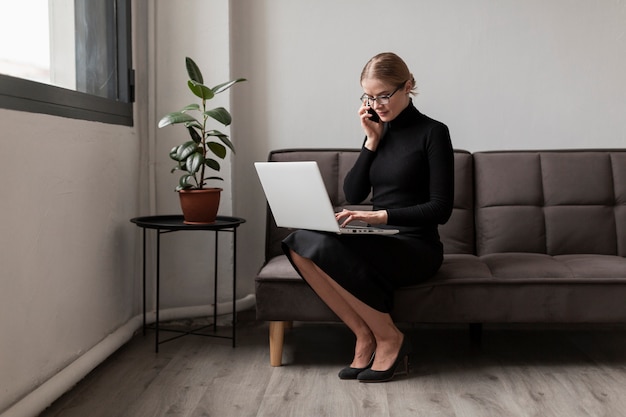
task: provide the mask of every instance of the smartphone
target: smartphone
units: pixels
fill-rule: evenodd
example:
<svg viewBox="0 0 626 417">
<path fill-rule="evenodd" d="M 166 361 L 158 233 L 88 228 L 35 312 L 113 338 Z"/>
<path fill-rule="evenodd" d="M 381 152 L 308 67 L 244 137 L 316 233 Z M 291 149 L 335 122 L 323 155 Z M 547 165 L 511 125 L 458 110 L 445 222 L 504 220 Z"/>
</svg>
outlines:
<svg viewBox="0 0 626 417">
<path fill-rule="evenodd" d="M 379 124 L 380 118 L 376 112 L 370 107 L 369 109 L 368 107 L 368 113 L 371 115 L 370 120 Z"/>
</svg>

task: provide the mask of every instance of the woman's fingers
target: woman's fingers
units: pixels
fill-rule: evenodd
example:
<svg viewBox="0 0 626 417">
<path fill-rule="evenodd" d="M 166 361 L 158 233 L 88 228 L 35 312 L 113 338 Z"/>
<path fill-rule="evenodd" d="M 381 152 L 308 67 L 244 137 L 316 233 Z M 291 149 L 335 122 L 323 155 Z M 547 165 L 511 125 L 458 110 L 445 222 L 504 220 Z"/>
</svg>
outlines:
<svg viewBox="0 0 626 417">
<path fill-rule="evenodd" d="M 350 223 L 354 221 L 362 221 L 368 224 L 385 224 L 387 221 L 387 214 L 385 210 L 371 211 L 356 211 L 343 209 L 342 211 L 335 213 L 336 220 L 341 223 L 341 227 L 344 227 Z"/>
<path fill-rule="evenodd" d="M 341 222 L 341 227 L 344 227 L 353 221 L 360 220 L 366 221 L 366 212 L 358 211 L 347 210 L 345 209 L 335 214 L 337 221 Z"/>
</svg>

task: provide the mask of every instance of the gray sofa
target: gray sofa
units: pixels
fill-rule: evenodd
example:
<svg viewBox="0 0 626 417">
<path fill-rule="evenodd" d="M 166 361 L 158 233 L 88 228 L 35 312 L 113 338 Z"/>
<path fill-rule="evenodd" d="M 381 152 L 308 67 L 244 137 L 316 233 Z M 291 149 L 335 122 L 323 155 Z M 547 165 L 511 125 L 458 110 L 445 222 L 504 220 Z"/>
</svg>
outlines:
<svg viewBox="0 0 626 417">
<path fill-rule="evenodd" d="M 439 273 L 421 284 L 398 290 L 392 315 L 397 322 L 416 323 L 469 323 L 475 335 L 479 335 L 482 323 L 626 323 L 626 150 L 493 151 L 473 153 L 455 150 L 455 197 L 453 215 L 440 231 L 445 250 L 445 259 Z M 291 231 L 276 227 L 268 210 L 266 233 L 265 262 L 255 278 L 258 320 L 270 321 L 270 360 L 272 367 L 281 365 L 285 326 L 294 321 L 339 321 L 336 317 L 297 274 L 281 250 L 280 242 Z M 314 160 L 318 162 L 333 205 L 340 207 L 370 207 L 347 205 L 342 190 L 343 179 L 358 155 L 357 149 L 287 149 L 270 152 L 269 161 Z"/>
</svg>

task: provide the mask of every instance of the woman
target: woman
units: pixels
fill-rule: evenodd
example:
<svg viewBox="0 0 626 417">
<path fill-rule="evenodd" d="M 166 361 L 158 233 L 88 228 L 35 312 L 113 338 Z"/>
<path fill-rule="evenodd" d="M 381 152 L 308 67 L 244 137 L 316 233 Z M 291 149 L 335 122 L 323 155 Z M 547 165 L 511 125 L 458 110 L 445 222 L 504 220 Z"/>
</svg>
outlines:
<svg viewBox="0 0 626 417">
<path fill-rule="evenodd" d="M 381 53 L 370 60 L 363 69 L 360 80 L 364 93 L 361 98 L 362 104 L 358 112 L 366 137 L 357 160 L 345 179 L 344 190 L 347 201 L 353 204 L 363 202 L 372 190 L 373 211 L 343 210 L 335 215 L 342 227 L 355 220 L 374 225 L 399 229 L 400 233 L 391 236 L 373 235 L 341 235 L 303 230 L 295 231 L 283 241 L 283 248 L 300 275 L 356 336 L 355 354 L 351 364 L 339 372 L 341 379 L 357 379 L 362 382 L 380 382 L 390 380 L 402 362 L 408 373 L 408 355 L 411 349 L 409 340 L 395 325 L 390 315 L 393 305 L 393 292 L 398 287 L 412 285 L 435 274 L 442 262 L 443 250 L 436 225 L 445 223 L 451 214 L 453 199 L 453 152 L 448 129 L 445 125 L 422 114 L 414 107 L 411 98 L 416 88 L 414 79 L 403 60 L 393 53 Z M 380 120 L 374 121 L 371 109 Z"/>
</svg>

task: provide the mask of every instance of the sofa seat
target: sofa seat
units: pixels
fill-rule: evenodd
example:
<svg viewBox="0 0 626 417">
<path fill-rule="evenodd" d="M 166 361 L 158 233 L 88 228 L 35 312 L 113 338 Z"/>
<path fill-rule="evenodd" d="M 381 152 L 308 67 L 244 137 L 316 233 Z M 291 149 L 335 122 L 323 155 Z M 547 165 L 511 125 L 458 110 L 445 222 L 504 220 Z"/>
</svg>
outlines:
<svg viewBox="0 0 626 417">
<path fill-rule="evenodd" d="M 500 253 L 481 256 L 462 254 L 447 254 L 441 268 L 435 276 L 419 284 L 398 289 L 393 315 L 397 321 L 443 323 L 474 322 L 480 323 L 517 322 L 595 322 L 600 317 L 606 322 L 622 322 L 626 314 L 626 258 L 608 255 L 564 255 L 554 256 L 530 253 Z M 338 321 L 338 319 L 312 291 L 295 271 L 284 254 L 271 259 L 256 277 L 257 299 L 257 312 L 267 320 L 282 320 L 287 316 L 293 320 L 314 321 Z M 581 301 L 588 305 L 586 309 L 579 309 Z M 272 300 L 290 300 L 276 305 Z M 572 305 L 572 309 L 566 308 L 568 303 Z"/>
<path fill-rule="evenodd" d="M 270 321 L 284 321 L 285 317 L 289 317 L 289 321 L 339 321 L 338 317 L 327 307 L 297 273 L 289 261 L 286 255 L 279 255 L 269 260 L 257 275 L 255 281 L 257 302 L 256 307 L 257 317 Z M 274 303 L 278 299 L 283 300 L 279 303 Z"/>
<path fill-rule="evenodd" d="M 471 255 L 446 255 L 444 263 L 436 276 L 426 282 L 397 290 L 394 314 L 395 320 L 403 320 L 436 323 L 505 323 L 509 322 L 528 323 L 577 323 L 608 322 L 623 323 L 626 316 L 626 259 L 618 256 L 602 255 L 572 255 L 550 256 L 542 254 L 518 253 L 501 253 L 479 257 Z"/>
<path fill-rule="evenodd" d="M 428 281 L 429 285 L 470 283 L 471 282 L 483 282 L 486 278 L 491 283 L 496 282 L 517 284 L 527 282 L 547 283 L 555 281 L 577 283 L 585 282 L 594 283 L 599 283 L 604 279 L 608 279 L 612 282 L 619 281 L 626 282 L 626 258 L 620 256 L 589 254 L 563 255 L 552 256 L 544 254 L 530 253 L 497 253 L 480 256 L 457 254 L 445 255 L 445 261 L 437 275 Z"/>
</svg>

